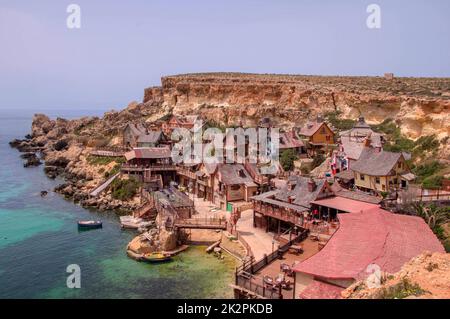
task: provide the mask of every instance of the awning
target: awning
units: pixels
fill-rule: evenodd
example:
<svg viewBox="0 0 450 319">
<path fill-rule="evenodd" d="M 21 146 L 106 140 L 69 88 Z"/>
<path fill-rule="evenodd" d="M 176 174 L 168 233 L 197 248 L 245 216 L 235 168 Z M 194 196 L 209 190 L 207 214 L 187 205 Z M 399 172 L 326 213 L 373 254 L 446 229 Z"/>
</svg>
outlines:
<svg viewBox="0 0 450 319">
<path fill-rule="evenodd" d="M 401 177 L 406 180 L 408 181 L 412 181 L 417 177 L 412 173 L 404 173 L 406 174 L 402 174 Z"/>
<path fill-rule="evenodd" d="M 354 213 L 360 212 L 369 209 L 379 207 L 379 205 L 354 200 L 342 197 L 338 196 L 334 197 L 313 201 L 310 203 L 338 210 L 343 212 Z"/>
</svg>

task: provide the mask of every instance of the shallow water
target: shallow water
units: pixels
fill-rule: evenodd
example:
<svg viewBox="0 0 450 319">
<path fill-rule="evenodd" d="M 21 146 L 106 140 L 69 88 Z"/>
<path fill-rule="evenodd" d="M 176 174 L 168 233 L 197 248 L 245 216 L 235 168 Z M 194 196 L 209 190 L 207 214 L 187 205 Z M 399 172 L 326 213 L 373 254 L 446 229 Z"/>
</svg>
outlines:
<svg viewBox="0 0 450 319">
<path fill-rule="evenodd" d="M 60 181 L 47 179 L 41 168 L 23 168 L 19 153 L 9 147 L 8 142 L 14 138 L 21 138 L 30 131 L 33 111 L 19 111 L 0 109 L 0 156 L 2 163 L 0 174 L 0 298 L 207 298 L 232 297 L 232 292 L 228 285 L 232 282 L 235 260 L 227 255 L 224 261 L 204 253 L 204 247 L 192 247 L 169 263 L 154 265 L 136 262 L 128 258 L 125 253 L 126 244 L 137 234 L 133 232 L 121 230 L 118 217 L 114 214 L 89 211 L 75 205 L 52 192 L 43 198 L 39 195 L 42 190 L 52 190 Z M 81 289 L 69 289 L 66 285 L 67 276 L 66 267 L 71 264 L 78 264 L 81 268 Z M 75 222 L 80 219 L 102 219 L 103 229 L 79 232 Z M 65 112 L 54 113 L 43 110 L 47 114 L 69 118 L 85 115 L 101 115 L 89 111 Z"/>
</svg>

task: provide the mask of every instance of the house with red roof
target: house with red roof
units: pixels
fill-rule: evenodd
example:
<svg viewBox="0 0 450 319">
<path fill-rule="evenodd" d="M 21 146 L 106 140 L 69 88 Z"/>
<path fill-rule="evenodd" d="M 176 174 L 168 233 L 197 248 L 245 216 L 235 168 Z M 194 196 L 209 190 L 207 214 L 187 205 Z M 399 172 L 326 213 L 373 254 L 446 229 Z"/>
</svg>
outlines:
<svg viewBox="0 0 450 319">
<path fill-rule="evenodd" d="M 346 214 L 339 214 L 340 226 L 322 250 L 294 267 L 295 277 L 294 298 L 313 299 L 340 298 L 340 292 L 356 281 L 366 279 L 374 269 L 389 273 L 398 272 L 404 264 L 412 258 L 426 251 L 435 252 L 445 252 L 443 246 L 421 217 L 393 214 L 378 207 L 374 207 L 360 212 L 353 212 Z"/>
<path fill-rule="evenodd" d="M 314 149 L 321 148 L 325 146 L 335 144 L 335 134 L 328 124 L 321 118 L 323 117 L 318 116 L 316 121 L 309 122 L 303 127 L 301 129 L 299 133 L 300 136 L 305 137 L 308 142 L 310 147 Z"/>
<path fill-rule="evenodd" d="M 174 129 L 179 128 L 184 128 L 190 130 L 194 127 L 195 123 L 200 118 L 196 115 L 172 115 L 169 119 L 161 124 L 161 127 L 163 131 L 166 136 L 170 137 Z"/>
<path fill-rule="evenodd" d="M 167 185 L 176 178 L 176 167 L 172 162 L 172 155 L 169 147 L 144 147 L 140 148 L 136 148 L 124 154 L 126 162 L 123 166 L 122 164 L 121 172 L 126 174 L 130 177 L 134 177 L 142 182 L 151 184 L 158 183 L 159 187 Z"/>
</svg>

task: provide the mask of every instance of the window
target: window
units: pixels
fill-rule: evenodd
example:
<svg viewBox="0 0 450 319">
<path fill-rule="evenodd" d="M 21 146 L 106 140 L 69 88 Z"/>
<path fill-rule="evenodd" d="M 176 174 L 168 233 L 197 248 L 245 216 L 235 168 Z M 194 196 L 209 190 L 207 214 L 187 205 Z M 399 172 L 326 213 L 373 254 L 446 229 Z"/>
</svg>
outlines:
<svg viewBox="0 0 450 319">
<path fill-rule="evenodd" d="M 394 185 L 397 185 L 398 183 L 398 181 L 396 177 L 394 180 Z"/>
<path fill-rule="evenodd" d="M 380 184 L 380 177 L 375 177 L 375 180 L 376 184 Z"/>
<path fill-rule="evenodd" d="M 326 130 L 324 126 L 322 126 L 321 130 L 321 134 L 326 134 Z"/>
<path fill-rule="evenodd" d="M 240 185 L 231 185 L 231 190 L 234 190 L 235 191 L 240 189 Z"/>
<path fill-rule="evenodd" d="M 365 175 L 364 174 L 360 174 L 360 180 L 364 181 L 365 179 Z"/>
</svg>

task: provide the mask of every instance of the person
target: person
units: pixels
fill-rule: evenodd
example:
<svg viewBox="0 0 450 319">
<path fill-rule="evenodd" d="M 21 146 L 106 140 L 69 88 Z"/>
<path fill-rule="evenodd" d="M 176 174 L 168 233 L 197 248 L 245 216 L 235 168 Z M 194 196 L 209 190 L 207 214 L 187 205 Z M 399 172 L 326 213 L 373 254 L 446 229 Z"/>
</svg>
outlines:
<svg viewBox="0 0 450 319">
<path fill-rule="evenodd" d="M 316 219 L 320 218 L 319 217 L 319 211 L 316 209 L 314 209 L 313 213 L 313 217 Z"/>
</svg>

